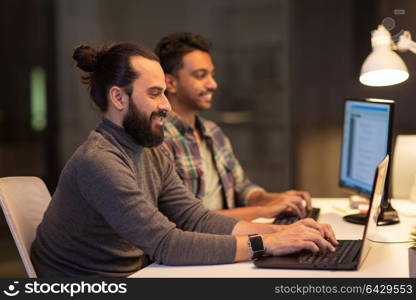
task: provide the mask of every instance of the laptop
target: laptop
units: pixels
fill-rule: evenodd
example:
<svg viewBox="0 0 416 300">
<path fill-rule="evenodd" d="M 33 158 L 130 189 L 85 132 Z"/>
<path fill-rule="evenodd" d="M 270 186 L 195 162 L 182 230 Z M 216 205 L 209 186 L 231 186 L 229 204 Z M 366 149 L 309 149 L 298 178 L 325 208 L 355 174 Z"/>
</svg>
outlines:
<svg viewBox="0 0 416 300">
<path fill-rule="evenodd" d="M 373 240 L 377 224 L 378 217 L 380 209 L 380 205 L 383 194 L 389 160 L 389 155 L 387 155 L 382 162 L 378 164 L 375 174 L 372 195 L 370 199 L 370 203 L 367 220 L 364 231 L 362 240 L 338 240 L 339 244 L 335 252 L 321 253 L 314 254 L 309 251 L 303 251 L 284 256 L 265 256 L 253 261 L 257 267 L 268 268 L 293 269 L 306 269 L 329 270 L 355 270 L 359 269 L 371 249 L 371 240 Z"/>
</svg>

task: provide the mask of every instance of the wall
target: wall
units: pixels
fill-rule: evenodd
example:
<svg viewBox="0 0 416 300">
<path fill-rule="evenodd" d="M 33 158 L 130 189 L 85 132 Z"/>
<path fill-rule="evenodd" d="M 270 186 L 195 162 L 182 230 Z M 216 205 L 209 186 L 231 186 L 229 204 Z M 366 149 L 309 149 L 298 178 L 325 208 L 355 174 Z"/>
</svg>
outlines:
<svg viewBox="0 0 416 300">
<path fill-rule="evenodd" d="M 411 77 L 407 82 L 397 86 L 376 88 L 361 85 L 358 80 L 361 65 L 365 58 L 371 52 L 370 33 L 386 17 L 391 16 L 397 18 L 397 26 L 392 33 L 399 32 L 400 27 L 416 32 L 416 25 L 413 21 L 416 8 L 414 1 L 326 1 L 322 0 L 310 1 L 298 0 L 293 3 L 290 23 L 291 47 L 291 98 L 292 107 L 295 186 L 310 191 L 313 196 L 338 197 L 352 193 L 338 187 L 338 179 L 343 107 L 343 99 L 348 97 L 359 98 L 380 98 L 396 100 L 394 134 L 416 133 L 416 122 L 413 116 L 415 109 L 415 79 L 414 75 L 416 56 L 409 53 L 400 54 L 408 66 Z M 394 16 L 393 12 L 396 7 L 404 9 L 408 12 L 403 16 Z"/>
<path fill-rule="evenodd" d="M 236 1 L 213 1 L 199 2 L 187 0 L 175 1 L 96 1 L 70 1 L 60 0 L 57 6 L 57 32 L 59 77 L 58 98 L 60 105 L 60 165 L 63 165 L 99 119 L 99 114 L 89 100 L 86 88 L 80 84 L 80 73 L 71 60 L 72 50 L 75 46 L 84 43 L 96 45 L 117 41 L 128 41 L 140 43 L 152 49 L 160 38 L 173 32 L 190 31 L 204 35 L 213 41 L 214 46 L 213 55 L 219 88 L 214 98 L 215 102 L 213 110 L 202 115 L 219 123 L 230 137 L 237 155 L 252 180 L 270 189 L 281 190 L 290 187 L 291 182 L 290 149 L 290 126 L 288 94 L 288 0 Z M 230 120 L 230 112 L 234 119 Z"/>
</svg>

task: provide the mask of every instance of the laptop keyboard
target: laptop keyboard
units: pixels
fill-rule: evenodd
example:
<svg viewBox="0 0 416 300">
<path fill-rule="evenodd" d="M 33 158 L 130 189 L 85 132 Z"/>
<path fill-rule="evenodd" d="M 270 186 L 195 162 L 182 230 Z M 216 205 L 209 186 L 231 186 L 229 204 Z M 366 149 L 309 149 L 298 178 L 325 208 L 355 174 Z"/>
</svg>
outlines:
<svg viewBox="0 0 416 300">
<path fill-rule="evenodd" d="M 359 250 L 361 246 L 362 240 L 340 240 L 335 252 L 320 253 L 314 254 L 309 252 L 304 254 L 300 255 L 298 259 L 299 263 L 305 264 L 309 264 L 320 265 L 320 264 L 327 265 L 332 265 L 346 263 L 352 261 L 355 257 Z"/>
<path fill-rule="evenodd" d="M 301 218 L 297 216 L 288 216 L 284 214 L 280 215 L 277 215 L 275 220 L 274 223 L 274 224 L 281 225 L 288 225 L 300 220 Z M 307 211 L 305 218 L 311 218 L 315 220 L 317 220 L 319 216 L 320 210 L 320 208 L 312 208 L 311 210 Z"/>
</svg>

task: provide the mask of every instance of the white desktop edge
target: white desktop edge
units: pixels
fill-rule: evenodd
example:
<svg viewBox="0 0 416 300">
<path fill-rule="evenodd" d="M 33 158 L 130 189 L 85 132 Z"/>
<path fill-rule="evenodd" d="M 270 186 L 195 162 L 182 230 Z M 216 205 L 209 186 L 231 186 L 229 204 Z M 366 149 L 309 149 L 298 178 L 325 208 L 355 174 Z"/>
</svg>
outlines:
<svg viewBox="0 0 416 300">
<path fill-rule="evenodd" d="M 372 248 L 361 269 L 357 271 L 333 271 L 311 270 L 287 270 L 256 268 L 252 262 L 243 262 L 239 263 L 218 265 L 178 266 L 169 266 L 153 264 L 131 275 L 130 277 L 167 278 L 209 278 L 213 277 L 244 278 L 265 278 L 269 277 L 282 278 L 311 277 L 364 277 L 409 277 L 408 256 L 408 250 L 410 243 L 387 244 L 389 242 L 410 241 L 410 233 L 416 224 L 416 220 L 405 216 L 401 215 L 401 222 L 395 225 L 385 226 L 377 228 L 376 240 L 384 243 L 373 243 Z M 348 200 L 343 198 L 318 198 L 313 200 L 316 206 L 321 208 L 320 222 L 333 224 L 334 229 L 338 239 L 356 239 L 362 237 L 363 225 L 349 224 L 341 219 L 343 215 L 356 212 L 356 210 L 349 209 Z M 399 207 L 403 207 L 409 202 L 405 200 L 392 200 L 392 205 L 400 212 Z"/>
</svg>

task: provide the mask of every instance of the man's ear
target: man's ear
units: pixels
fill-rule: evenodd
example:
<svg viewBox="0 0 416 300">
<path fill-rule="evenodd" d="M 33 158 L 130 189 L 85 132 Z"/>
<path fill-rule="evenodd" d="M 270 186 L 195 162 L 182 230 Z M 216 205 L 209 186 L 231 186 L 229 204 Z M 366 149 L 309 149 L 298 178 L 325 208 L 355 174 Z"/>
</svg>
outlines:
<svg viewBox="0 0 416 300">
<path fill-rule="evenodd" d="M 116 110 L 121 111 L 125 108 L 128 107 L 128 97 L 124 90 L 119 87 L 115 86 L 114 86 L 110 88 L 109 93 L 108 92 L 110 102 Z"/>
<path fill-rule="evenodd" d="M 170 74 L 165 74 L 166 89 L 168 93 L 175 94 L 177 90 L 177 79 L 174 75 Z"/>
</svg>

